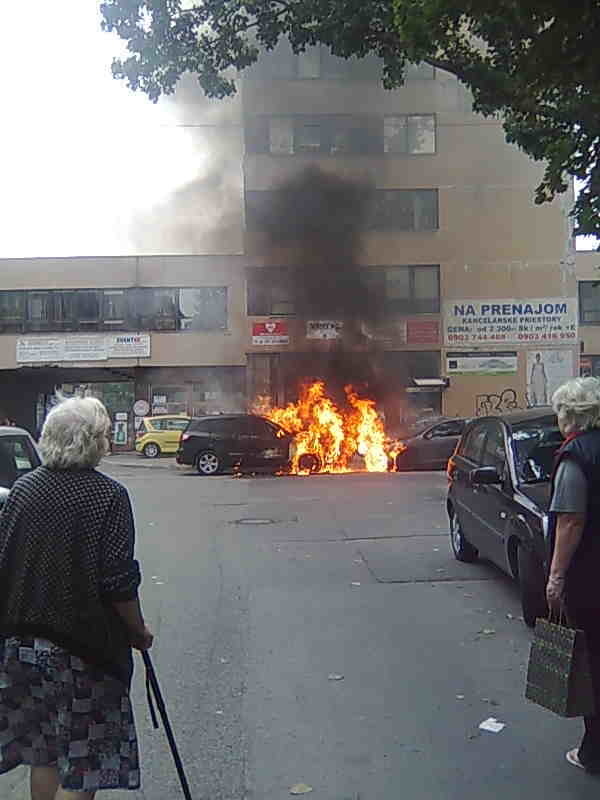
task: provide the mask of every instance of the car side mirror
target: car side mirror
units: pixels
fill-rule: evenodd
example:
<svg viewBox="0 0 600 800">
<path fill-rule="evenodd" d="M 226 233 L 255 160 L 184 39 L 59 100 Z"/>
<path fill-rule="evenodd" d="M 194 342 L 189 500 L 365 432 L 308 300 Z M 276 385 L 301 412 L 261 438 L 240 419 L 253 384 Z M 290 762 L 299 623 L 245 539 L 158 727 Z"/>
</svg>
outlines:
<svg viewBox="0 0 600 800">
<path fill-rule="evenodd" d="M 495 466 L 485 466 L 474 469 L 470 473 L 470 482 L 474 485 L 498 485 L 502 484 L 502 477 Z"/>
</svg>

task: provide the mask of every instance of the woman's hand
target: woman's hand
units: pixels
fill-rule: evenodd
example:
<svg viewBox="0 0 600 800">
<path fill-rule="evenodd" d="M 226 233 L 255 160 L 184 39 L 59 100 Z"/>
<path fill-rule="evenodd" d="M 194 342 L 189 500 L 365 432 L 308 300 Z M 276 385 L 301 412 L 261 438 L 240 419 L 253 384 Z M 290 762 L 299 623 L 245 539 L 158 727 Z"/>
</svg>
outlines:
<svg viewBox="0 0 600 800">
<path fill-rule="evenodd" d="M 145 625 L 142 629 L 136 629 L 131 631 L 130 640 L 131 646 L 135 649 L 142 651 L 148 650 L 152 647 L 154 636 Z"/>
<path fill-rule="evenodd" d="M 565 581 L 564 577 L 550 575 L 546 588 L 546 598 L 549 609 L 551 613 L 559 617 L 565 613 Z"/>
</svg>

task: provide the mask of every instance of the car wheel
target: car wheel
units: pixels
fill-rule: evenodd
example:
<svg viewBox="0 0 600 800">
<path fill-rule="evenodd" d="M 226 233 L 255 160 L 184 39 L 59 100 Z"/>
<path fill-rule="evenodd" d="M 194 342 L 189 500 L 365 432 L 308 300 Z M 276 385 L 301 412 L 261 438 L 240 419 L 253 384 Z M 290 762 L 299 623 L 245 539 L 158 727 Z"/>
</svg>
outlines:
<svg viewBox="0 0 600 800">
<path fill-rule="evenodd" d="M 143 449 L 143 453 L 146 458 L 154 459 L 159 457 L 161 452 L 160 447 L 155 442 L 150 442 L 145 445 Z"/>
<path fill-rule="evenodd" d="M 478 557 L 478 550 L 470 544 L 465 537 L 457 514 L 453 509 L 450 513 L 450 537 L 452 550 L 456 559 L 462 562 L 469 563 L 476 561 Z"/>
<path fill-rule="evenodd" d="M 535 556 L 523 546 L 519 546 L 517 554 L 518 564 L 518 576 L 521 600 L 523 618 L 527 626 L 533 628 L 538 617 L 546 617 L 548 611 L 545 596 L 545 583 L 543 566 Z"/>
<path fill-rule="evenodd" d="M 215 475 L 220 471 L 221 467 L 220 459 L 218 457 L 213 451 L 204 451 L 198 455 L 196 462 L 196 466 L 199 474 L 205 476 Z"/>
<path fill-rule="evenodd" d="M 321 470 L 321 461 L 317 455 L 310 453 L 303 453 L 298 460 L 298 469 L 303 472 L 306 471 L 313 475 Z"/>
</svg>

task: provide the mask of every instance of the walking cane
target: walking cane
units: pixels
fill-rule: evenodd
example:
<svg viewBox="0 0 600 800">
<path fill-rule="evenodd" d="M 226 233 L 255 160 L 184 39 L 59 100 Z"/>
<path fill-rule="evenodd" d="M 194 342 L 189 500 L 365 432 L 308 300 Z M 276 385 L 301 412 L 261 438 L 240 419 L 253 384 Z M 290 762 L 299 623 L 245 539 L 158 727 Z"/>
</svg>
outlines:
<svg viewBox="0 0 600 800">
<path fill-rule="evenodd" d="M 192 800 L 190 789 L 173 733 L 155 671 L 148 651 L 142 651 L 142 656 L 146 671 L 146 688 L 148 701 L 154 729 L 158 729 L 159 725 L 152 698 L 153 694 L 160 714 L 177 771 L 185 800 Z"/>
</svg>

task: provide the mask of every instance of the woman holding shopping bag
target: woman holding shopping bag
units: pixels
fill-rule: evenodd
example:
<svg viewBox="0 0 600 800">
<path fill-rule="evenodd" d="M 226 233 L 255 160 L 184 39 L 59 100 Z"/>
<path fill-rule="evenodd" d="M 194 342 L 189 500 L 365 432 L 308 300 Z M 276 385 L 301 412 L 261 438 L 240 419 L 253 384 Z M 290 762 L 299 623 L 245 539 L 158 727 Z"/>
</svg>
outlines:
<svg viewBox="0 0 600 800">
<path fill-rule="evenodd" d="M 133 665 L 131 647 L 146 651 L 154 640 L 144 623 L 138 597 L 140 570 L 134 555 L 134 521 L 128 493 L 122 485 L 95 469 L 108 451 L 111 422 L 103 405 L 95 398 L 73 398 L 59 403 L 47 417 L 39 443 L 44 465 L 16 482 L 0 518 L 0 774 L 23 764 L 31 766 L 31 800 L 92 800 L 99 789 L 137 789 L 140 784 L 137 738 L 129 694 Z"/>
<path fill-rule="evenodd" d="M 596 709 L 595 716 L 585 717 L 585 733 L 580 746 L 566 753 L 568 762 L 593 773 L 600 773 L 600 409 L 600 381 L 594 378 L 576 378 L 565 383 L 554 393 L 552 401 L 565 442 L 558 451 L 553 479 L 550 510 L 552 522 L 551 539 L 553 550 L 546 592 L 549 609 L 556 619 L 566 614 L 570 623 L 585 633 L 588 647 Z"/>
</svg>

